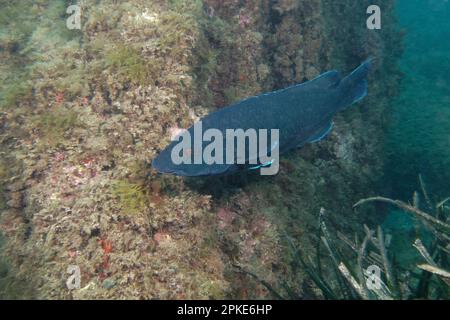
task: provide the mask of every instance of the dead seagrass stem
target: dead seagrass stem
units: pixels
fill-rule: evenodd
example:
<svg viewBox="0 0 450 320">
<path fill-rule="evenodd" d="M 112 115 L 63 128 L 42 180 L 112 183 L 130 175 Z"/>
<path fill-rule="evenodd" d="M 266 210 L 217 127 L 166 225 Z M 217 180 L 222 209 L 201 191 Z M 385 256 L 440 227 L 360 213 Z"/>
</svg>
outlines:
<svg viewBox="0 0 450 320">
<path fill-rule="evenodd" d="M 399 208 L 411 213 L 424 220 L 432 224 L 437 227 L 450 231 L 450 225 L 441 221 L 422 211 L 399 200 L 393 200 L 388 198 L 382 197 L 370 197 L 372 198 L 363 199 L 356 203 L 353 207 L 355 208 L 369 202 L 383 202 L 391 204 Z"/>
</svg>

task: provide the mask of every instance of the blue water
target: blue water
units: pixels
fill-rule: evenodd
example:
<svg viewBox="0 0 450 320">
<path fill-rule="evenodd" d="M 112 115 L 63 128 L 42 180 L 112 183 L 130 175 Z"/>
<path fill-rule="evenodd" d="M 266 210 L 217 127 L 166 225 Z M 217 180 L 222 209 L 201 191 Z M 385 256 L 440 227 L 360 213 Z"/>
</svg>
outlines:
<svg viewBox="0 0 450 320">
<path fill-rule="evenodd" d="M 413 192 L 420 189 L 418 175 L 421 174 L 427 190 L 436 202 L 450 194 L 449 182 L 450 174 L 448 170 L 450 163 L 450 14 L 450 2 L 446 0 L 398 0 L 396 10 L 400 27 L 405 34 L 404 41 L 404 53 L 399 63 L 403 74 L 400 94 L 391 106 L 392 121 L 388 131 L 388 161 L 386 175 L 391 184 L 393 197 L 405 200 L 411 199 Z M 419 263 L 423 263 L 423 259 L 412 245 L 417 237 L 427 242 L 430 236 L 418 220 L 400 210 L 392 209 L 382 225 L 384 231 L 392 237 L 389 249 L 394 252 L 400 265 L 406 268 Z M 422 209 L 426 199 L 422 195 Z"/>
<path fill-rule="evenodd" d="M 429 187 L 443 198 L 450 193 L 450 172 L 448 168 L 450 164 L 450 10 L 450 2 L 446 0 L 398 0 L 396 9 L 400 27 L 405 34 L 404 43 L 404 54 L 400 62 L 401 69 L 404 74 L 400 94 L 391 106 L 393 120 L 389 129 L 388 142 L 388 164 L 386 174 L 391 181 L 394 196 L 405 199 L 410 197 L 417 188 L 417 174 L 422 174 Z"/>
</svg>

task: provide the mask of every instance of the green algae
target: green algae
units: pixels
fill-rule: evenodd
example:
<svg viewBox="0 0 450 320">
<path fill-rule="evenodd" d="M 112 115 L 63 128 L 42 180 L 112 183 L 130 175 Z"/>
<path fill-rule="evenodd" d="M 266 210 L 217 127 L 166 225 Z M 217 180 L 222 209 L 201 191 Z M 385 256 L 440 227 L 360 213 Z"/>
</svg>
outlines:
<svg viewBox="0 0 450 320">
<path fill-rule="evenodd" d="M 40 137 L 40 148 L 51 148 L 57 146 L 57 145 L 66 141 L 66 134 L 81 124 L 78 117 L 79 116 L 77 112 L 63 107 L 57 107 L 56 110 L 48 111 L 42 113 L 36 116 L 32 119 L 32 125 L 39 131 Z"/>
<path fill-rule="evenodd" d="M 151 75 L 156 76 L 153 74 L 155 65 L 145 61 L 145 60 L 141 55 L 139 49 L 124 45 L 119 45 L 116 47 L 111 49 L 105 56 L 105 62 L 114 74 L 115 73 L 124 79 L 139 84 L 145 84 Z"/>
<path fill-rule="evenodd" d="M 113 196 L 119 199 L 119 202 L 122 209 L 122 213 L 126 215 L 133 215 L 141 213 L 148 207 L 149 199 L 147 191 L 142 185 L 122 180 L 118 180 L 113 182 L 111 186 Z"/>
<path fill-rule="evenodd" d="M 25 77 L 8 84 L 2 91 L 2 94 L 0 94 L 0 108 L 4 109 L 17 107 L 25 100 L 30 98 L 32 94 L 32 89 L 31 85 L 27 81 Z"/>
</svg>

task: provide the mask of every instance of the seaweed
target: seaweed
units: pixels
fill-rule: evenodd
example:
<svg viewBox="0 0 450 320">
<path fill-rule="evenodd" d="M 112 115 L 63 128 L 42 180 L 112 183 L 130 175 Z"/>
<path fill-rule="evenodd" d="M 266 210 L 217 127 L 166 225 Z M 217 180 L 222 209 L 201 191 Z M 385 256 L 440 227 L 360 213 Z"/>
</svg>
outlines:
<svg viewBox="0 0 450 320">
<path fill-rule="evenodd" d="M 0 96 L 0 108 L 6 109 L 11 108 L 18 107 L 20 103 L 23 103 L 27 99 L 31 97 L 32 93 L 32 88 L 30 84 L 24 79 L 18 79 L 13 82 L 8 84 Z"/>
<path fill-rule="evenodd" d="M 150 72 L 151 68 L 148 68 L 148 64 L 141 55 L 140 51 L 136 48 L 128 46 L 124 44 L 120 44 L 115 47 L 108 52 L 105 57 L 106 65 L 119 75 L 125 79 L 134 83 L 141 84 L 145 84 L 150 76 Z"/>
<path fill-rule="evenodd" d="M 47 111 L 32 118 L 32 125 L 40 132 L 40 146 L 45 148 L 46 147 L 52 148 L 66 141 L 65 134 L 75 127 L 80 125 L 81 123 L 78 117 L 78 113 L 72 110 L 63 107 L 59 107 L 52 111 Z"/>
<path fill-rule="evenodd" d="M 433 213 L 428 213 L 413 205 L 408 204 L 402 201 L 381 197 L 374 197 L 361 200 L 354 205 L 354 209 L 369 202 L 384 202 L 395 206 L 407 213 L 416 217 L 428 230 L 433 237 L 433 241 L 426 247 L 420 238 L 412 244 L 418 251 L 425 261 L 410 270 L 405 270 L 395 261 L 395 253 L 387 252 L 385 236 L 381 227 L 373 231 L 364 224 L 364 238 L 360 242 L 356 235 L 354 243 L 339 232 L 334 238 L 339 240 L 339 244 L 332 237 L 325 222 L 325 209 L 321 210 L 319 217 L 319 240 L 316 246 L 316 262 L 314 263 L 311 257 L 302 252 L 289 236 L 284 237 L 299 266 L 305 270 L 309 277 L 320 290 L 325 299 L 399 300 L 410 299 L 449 299 L 450 274 L 448 262 L 448 248 L 450 244 L 450 225 L 447 224 L 449 209 L 446 205 L 450 197 L 433 205 L 420 177 L 422 189 L 420 193 Z M 267 288 L 276 299 L 300 299 L 301 295 L 297 294 L 294 289 L 283 282 L 282 286 L 286 294 L 276 290 L 269 284 L 258 276 L 239 267 L 238 269 L 254 278 Z M 325 247 L 334 270 L 333 275 L 325 276 L 321 270 L 327 265 L 321 258 L 321 246 Z M 371 278 L 372 274 L 368 272 L 368 268 L 376 266 L 381 272 L 377 287 L 368 287 Z M 350 249 L 350 253 L 337 249 L 342 242 Z M 413 199 L 417 199 L 416 193 Z"/>
<path fill-rule="evenodd" d="M 117 180 L 112 183 L 112 192 L 113 196 L 118 198 L 123 211 L 121 212 L 126 215 L 134 215 L 138 214 L 143 213 L 148 206 L 149 199 L 148 192 L 143 185 L 129 182 L 125 180 Z"/>
</svg>

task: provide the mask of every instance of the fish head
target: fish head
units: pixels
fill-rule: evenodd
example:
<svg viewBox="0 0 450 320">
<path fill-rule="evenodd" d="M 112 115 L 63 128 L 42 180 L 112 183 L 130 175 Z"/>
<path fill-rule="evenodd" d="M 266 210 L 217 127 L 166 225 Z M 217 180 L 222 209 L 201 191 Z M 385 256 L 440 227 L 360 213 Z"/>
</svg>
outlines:
<svg viewBox="0 0 450 320">
<path fill-rule="evenodd" d="M 236 166 L 224 164 L 207 164 L 203 163 L 195 164 L 193 155 L 189 153 L 189 149 L 186 150 L 191 161 L 187 162 L 179 163 L 173 159 L 174 148 L 178 145 L 178 142 L 174 141 L 167 147 L 153 160 L 152 165 L 153 169 L 160 173 L 191 177 L 200 176 L 221 175 L 231 173 L 236 171 Z"/>
</svg>

